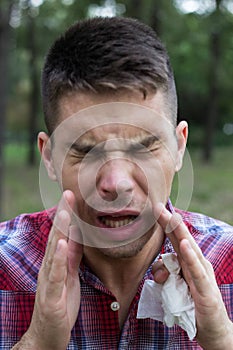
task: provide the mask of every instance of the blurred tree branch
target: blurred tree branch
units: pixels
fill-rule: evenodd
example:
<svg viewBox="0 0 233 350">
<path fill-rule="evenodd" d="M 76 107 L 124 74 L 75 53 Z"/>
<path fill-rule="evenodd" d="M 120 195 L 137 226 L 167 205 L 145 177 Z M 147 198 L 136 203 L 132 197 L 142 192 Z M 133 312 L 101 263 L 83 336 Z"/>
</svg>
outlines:
<svg viewBox="0 0 233 350">
<path fill-rule="evenodd" d="M 36 31 L 36 27 L 35 18 L 33 15 L 33 7 L 30 0 L 27 1 L 28 10 L 28 14 L 27 37 L 27 44 L 29 52 L 29 74 L 30 84 L 31 90 L 30 88 L 29 112 L 28 135 L 28 165 L 33 166 L 36 160 L 35 150 L 35 146 L 37 133 L 37 118 L 39 111 L 39 96 L 40 96 L 37 64 L 38 52 L 37 54 Z"/>
<path fill-rule="evenodd" d="M 209 76 L 209 89 L 208 108 L 206 116 L 204 137 L 203 154 L 203 160 L 208 163 L 211 159 L 213 154 L 214 141 L 214 137 L 219 111 L 219 93 L 220 95 L 219 86 L 219 78 L 220 58 L 221 36 L 221 28 L 220 24 L 221 18 L 221 12 L 220 7 L 223 0 L 215 0 L 215 11 L 211 15 L 212 25 L 212 29 L 210 33 L 210 53 Z"/>
<path fill-rule="evenodd" d="M 0 123 L 1 121 L 0 130 L 0 216 L 1 218 L 3 209 L 2 207 L 3 199 L 3 193 L 4 185 L 3 187 L 4 179 L 4 152 L 3 152 L 5 140 L 6 118 L 7 93 L 8 89 L 8 58 L 10 43 L 10 27 L 9 23 L 13 6 L 14 4 L 14 0 L 10 0 L 6 1 L 2 1 L 0 5 L 0 77 L 1 75 L 0 84 Z"/>
</svg>

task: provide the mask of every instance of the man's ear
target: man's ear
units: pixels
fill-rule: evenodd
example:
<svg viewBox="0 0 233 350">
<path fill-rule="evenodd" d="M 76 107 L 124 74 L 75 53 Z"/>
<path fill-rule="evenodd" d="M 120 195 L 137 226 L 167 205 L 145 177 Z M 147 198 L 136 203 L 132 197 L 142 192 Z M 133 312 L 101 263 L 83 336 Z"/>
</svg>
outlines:
<svg viewBox="0 0 233 350">
<path fill-rule="evenodd" d="M 57 181 L 57 177 L 55 172 L 53 159 L 52 157 L 51 140 L 48 135 L 44 132 L 40 132 L 38 135 L 37 144 L 38 144 L 38 148 L 39 150 L 45 166 L 46 167 L 49 178 L 54 181 Z"/>
<path fill-rule="evenodd" d="M 181 169 L 183 161 L 183 157 L 185 152 L 188 136 L 188 125 L 186 121 L 182 121 L 177 125 L 176 129 L 176 133 L 178 149 L 177 157 L 176 161 L 176 165 L 175 169 L 177 173 L 180 169 Z"/>
</svg>

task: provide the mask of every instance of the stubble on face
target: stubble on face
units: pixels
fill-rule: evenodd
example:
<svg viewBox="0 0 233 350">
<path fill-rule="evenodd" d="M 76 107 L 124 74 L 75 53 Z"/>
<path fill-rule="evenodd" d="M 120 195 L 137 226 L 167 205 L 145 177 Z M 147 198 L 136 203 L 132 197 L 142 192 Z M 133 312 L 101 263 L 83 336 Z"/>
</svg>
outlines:
<svg viewBox="0 0 233 350">
<path fill-rule="evenodd" d="M 140 253 L 151 238 L 152 234 L 154 233 L 150 231 L 138 239 L 133 242 L 123 245 L 115 247 L 109 248 L 96 248 L 105 256 L 114 259 L 124 259 L 131 258 L 136 256 Z"/>
</svg>

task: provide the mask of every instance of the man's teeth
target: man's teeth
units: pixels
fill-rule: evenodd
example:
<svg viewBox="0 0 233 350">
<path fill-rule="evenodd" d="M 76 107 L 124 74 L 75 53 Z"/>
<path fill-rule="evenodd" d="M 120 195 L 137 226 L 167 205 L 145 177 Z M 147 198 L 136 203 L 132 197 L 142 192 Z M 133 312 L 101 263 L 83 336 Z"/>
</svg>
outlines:
<svg viewBox="0 0 233 350">
<path fill-rule="evenodd" d="M 106 226 L 110 227 L 111 228 L 116 228 L 127 225 L 134 221 L 136 217 L 134 216 L 123 219 L 116 220 L 116 218 L 113 220 L 109 218 L 103 217 L 100 218 L 101 222 Z"/>
</svg>

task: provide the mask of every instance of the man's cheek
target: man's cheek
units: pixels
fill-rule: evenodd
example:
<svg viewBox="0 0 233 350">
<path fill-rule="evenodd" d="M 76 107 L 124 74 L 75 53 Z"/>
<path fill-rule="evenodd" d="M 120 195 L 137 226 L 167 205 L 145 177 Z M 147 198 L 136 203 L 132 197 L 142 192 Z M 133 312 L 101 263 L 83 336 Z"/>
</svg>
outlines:
<svg viewBox="0 0 233 350">
<path fill-rule="evenodd" d="M 167 196 L 167 175 L 160 163 L 158 161 L 154 161 L 151 166 L 152 167 L 147 167 L 145 170 L 145 175 L 147 183 L 148 189 L 148 195 L 152 202 L 163 201 L 163 203 Z"/>
</svg>

